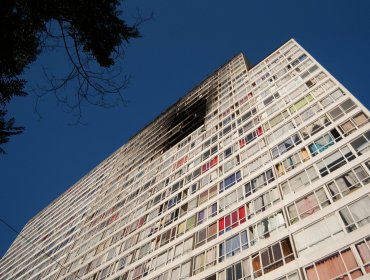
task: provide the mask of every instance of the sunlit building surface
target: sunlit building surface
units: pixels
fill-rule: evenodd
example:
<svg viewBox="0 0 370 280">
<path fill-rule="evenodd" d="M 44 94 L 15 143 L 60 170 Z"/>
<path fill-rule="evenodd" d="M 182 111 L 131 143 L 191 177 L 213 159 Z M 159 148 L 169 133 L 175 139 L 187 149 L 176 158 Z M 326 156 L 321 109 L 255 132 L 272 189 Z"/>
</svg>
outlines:
<svg viewBox="0 0 370 280">
<path fill-rule="evenodd" d="M 140 279 L 163 280 L 198 279 L 202 280 L 275 279 L 368 279 L 370 271 L 370 161 L 369 144 L 370 138 L 369 111 L 306 51 L 294 41 L 290 40 L 254 67 L 240 53 L 218 69 L 171 107 L 133 137 L 113 154 L 32 219 L 21 232 L 33 245 L 19 235 L 0 262 L 0 279 L 41 279 L 136 280 Z"/>
</svg>

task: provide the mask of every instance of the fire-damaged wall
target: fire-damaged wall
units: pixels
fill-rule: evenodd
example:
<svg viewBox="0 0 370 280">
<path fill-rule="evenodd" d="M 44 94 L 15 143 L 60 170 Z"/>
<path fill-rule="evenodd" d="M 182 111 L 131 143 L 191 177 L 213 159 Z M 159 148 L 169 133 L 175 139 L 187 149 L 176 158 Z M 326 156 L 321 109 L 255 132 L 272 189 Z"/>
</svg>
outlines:
<svg viewBox="0 0 370 280">
<path fill-rule="evenodd" d="M 210 88 L 205 91 L 198 94 L 198 97 L 196 97 L 189 103 L 181 102 L 177 108 L 177 109 L 173 111 L 166 117 L 164 127 L 163 127 L 167 132 L 168 137 L 163 144 L 163 151 L 168 150 L 176 144 L 180 142 L 194 131 L 204 124 L 206 115 L 210 108 L 215 96 L 217 92 L 216 88 Z"/>
<path fill-rule="evenodd" d="M 205 125 L 207 115 L 214 110 L 213 106 L 218 100 L 218 92 L 222 90 L 220 77 L 223 76 L 222 72 L 229 71 L 228 64 L 225 64 L 218 69 L 191 91 L 144 128 L 140 132 L 130 139 L 123 149 L 121 150 L 129 160 L 126 162 L 125 166 L 129 165 L 131 170 L 148 161 L 151 162 L 169 150 L 202 126 Z"/>
</svg>

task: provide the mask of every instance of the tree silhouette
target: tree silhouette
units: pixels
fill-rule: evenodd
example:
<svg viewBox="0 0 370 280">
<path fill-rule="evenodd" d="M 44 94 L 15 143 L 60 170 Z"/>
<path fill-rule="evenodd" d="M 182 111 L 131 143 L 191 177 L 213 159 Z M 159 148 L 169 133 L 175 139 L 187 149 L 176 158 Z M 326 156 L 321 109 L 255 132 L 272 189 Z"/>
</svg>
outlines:
<svg viewBox="0 0 370 280">
<path fill-rule="evenodd" d="M 15 126 L 14 118 L 6 118 L 7 112 L 6 108 L 13 97 L 28 95 L 24 90 L 26 83 L 22 76 L 27 66 L 35 60 L 42 51 L 50 49 L 62 48 L 65 52 L 70 68 L 68 74 L 61 77 L 57 77 L 45 70 L 44 74 L 47 84 L 37 89 L 36 93 L 38 98 L 42 98 L 46 94 L 54 94 L 58 101 L 81 117 L 81 103 L 87 103 L 104 107 L 116 106 L 117 102 L 123 101 L 122 90 L 127 86 L 128 77 L 122 73 L 121 68 L 115 63 L 124 57 L 124 49 L 130 39 L 139 37 L 138 25 L 147 20 L 138 15 L 133 24 L 129 25 L 121 18 L 120 2 L 116 0 L 1 0 L 0 5 L 0 38 L 1 42 L 0 61 L 0 145 L 9 141 L 9 137 L 22 132 L 24 128 Z M 72 85 L 74 90 L 67 93 L 63 89 Z M 0 154 L 5 152 L 0 148 Z"/>
</svg>

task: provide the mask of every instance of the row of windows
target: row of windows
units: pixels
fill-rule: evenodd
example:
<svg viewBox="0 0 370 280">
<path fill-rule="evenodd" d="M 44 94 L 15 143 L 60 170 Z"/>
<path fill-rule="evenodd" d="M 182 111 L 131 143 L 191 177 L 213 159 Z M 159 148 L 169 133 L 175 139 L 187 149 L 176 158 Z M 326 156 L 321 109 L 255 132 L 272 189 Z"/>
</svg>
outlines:
<svg viewBox="0 0 370 280">
<path fill-rule="evenodd" d="M 369 251 L 370 243 L 370 239 L 369 237 L 364 240 L 359 241 L 356 245 L 343 249 L 328 256 L 310 265 L 305 268 L 305 273 L 308 280 L 340 279 L 355 279 L 367 273 L 370 273 L 370 249 Z M 360 258 L 356 257 L 359 256 Z"/>
<path fill-rule="evenodd" d="M 330 243 L 338 239 L 345 234 L 353 231 L 360 227 L 364 226 L 370 222 L 370 198 L 366 196 L 325 217 L 296 233 L 293 234 L 293 238 L 295 242 L 295 247 L 299 256 L 305 255 L 312 251 L 320 248 L 325 244 Z"/>
<path fill-rule="evenodd" d="M 367 239 L 360 240 L 353 245 L 333 253 L 314 263 L 307 266 L 304 271 L 305 279 L 312 280 L 341 279 L 354 279 L 370 273 L 370 237 L 366 238 Z M 251 267 L 250 261 L 251 263 L 250 257 L 241 260 L 231 265 L 215 274 L 213 274 L 201 280 L 249 280 L 258 278 L 258 273 L 254 273 L 253 259 Z M 272 262 L 272 269 L 274 269 L 274 263 L 278 268 L 281 263 L 274 261 L 276 260 L 282 259 L 285 247 L 286 254 L 289 254 L 289 246 L 285 245 L 282 250 L 278 247 L 282 246 L 281 241 L 280 245 L 275 244 L 275 247 L 270 247 L 269 250 L 264 251 L 263 258 L 267 268 L 269 268 L 268 264 Z M 279 277 L 278 280 L 297 280 L 302 279 L 297 271 L 293 271 L 282 277 Z M 258 258 L 255 259 L 255 267 L 261 266 L 261 260 Z M 159 277 L 154 280 L 166 280 L 172 278 L 159 278 Z"/>
<path fill-rule="evenodd" d="M 294 260 L 294 255 L 290 241 L 288 237 L 260 251 L 245 259 L 244 259 L 225 269 L 220 271 L 216 274 L 205 278 L 208 280 L 212 280 L 216 279 L 225 280 L 250 279 L 255 279 L 276 269 Z M 159 276 L 151 279 L 153 280 L 186 279 L 193 275 L 191 270 L 191 266 L 187 267 L 186 273 L 179 275 L 178 271 L 179 267 L 167 271 Z M 205 256 L 199 255 L 194 261 L 195 265 L 193 272 L 199 273 L 203 268 L 208 268 L 206 265 L 212 266 L 213 262 L 211 257 L 207 260 Z M 130 279 L 130 275 L 125 275 L 120 279 Z"/>
</svg>

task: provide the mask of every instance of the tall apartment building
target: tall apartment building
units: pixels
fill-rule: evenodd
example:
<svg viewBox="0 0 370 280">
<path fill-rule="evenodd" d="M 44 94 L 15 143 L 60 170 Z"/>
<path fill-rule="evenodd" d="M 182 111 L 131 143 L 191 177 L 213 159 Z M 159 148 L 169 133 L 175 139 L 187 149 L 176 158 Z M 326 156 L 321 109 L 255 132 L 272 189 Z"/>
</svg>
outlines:
<svg viewBox="0 0 370 280">
<path fill-rule="evenodd" d="M 294 40 L 290 40 L 258 64 L 252 67 L 241 53 L 217 70 L 151 123 L 36 216 L 27 223 L 22 233 L 32 244 L 19 235 L 1 261 L 0 268 L 0 279 L 37 279 L 136 280 L 140 279 L 161 280 L 199 279 L 203 280 L 274 279 L 353 279 L 370 277 L 370 160 L 369 146 L 370 136 L 369 111 Z"/>
</svg>

